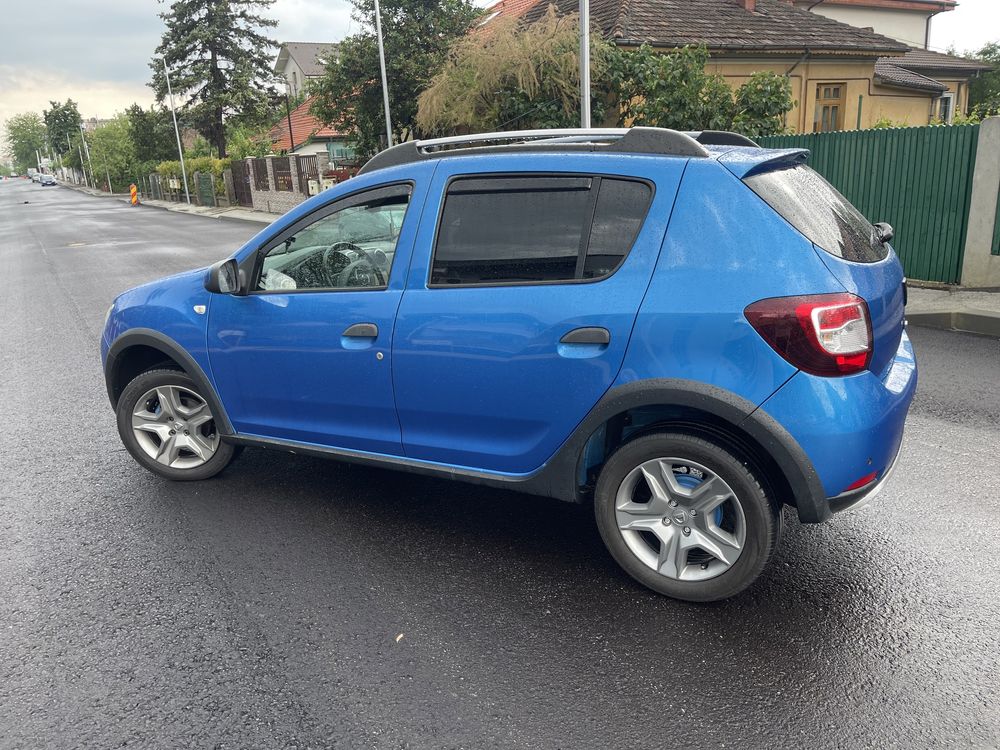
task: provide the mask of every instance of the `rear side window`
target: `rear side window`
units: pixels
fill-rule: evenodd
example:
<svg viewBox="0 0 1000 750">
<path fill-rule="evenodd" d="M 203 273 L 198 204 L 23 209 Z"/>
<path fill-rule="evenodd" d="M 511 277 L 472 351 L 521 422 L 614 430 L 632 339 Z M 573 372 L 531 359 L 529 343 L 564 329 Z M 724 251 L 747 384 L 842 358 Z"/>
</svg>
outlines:
<svg viewBox="0 0 1000 750">
<path fill-rule="evenodd" d="M 646 182 L 604 177 L 520 177 L 459 178 L 449 185 L 435 248 L 430 282 L 431 286 L 537 283 L 600 279 L 612 274 L 625 259 L 644 221 L 653 194 Z"/>
<path fill-rule="evenodd" d="M 777 212 L 818 247 L 835 256 L 854 262 L 876 262 L 885 258 L 889 252 L 887 246 L 878 240 L 873 226 L 854 206 L 820 175 L 809 167 L 801 166 L 765 172 L 747 177 L 744 182 Z"/>
</svg>

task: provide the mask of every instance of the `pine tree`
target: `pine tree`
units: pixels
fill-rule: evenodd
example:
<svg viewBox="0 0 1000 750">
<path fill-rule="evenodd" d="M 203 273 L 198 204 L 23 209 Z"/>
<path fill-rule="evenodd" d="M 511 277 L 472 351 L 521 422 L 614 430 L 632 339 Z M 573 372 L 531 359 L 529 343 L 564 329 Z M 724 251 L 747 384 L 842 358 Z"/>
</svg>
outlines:
<svg viewBox="0 0 1000 750">
<path fill-rule="evenodd" d="M 156 50 L 157 57 L 149 63 L 154 75 L 151 85 L 160 103 L 168 97 L 161 56 L 165 58 L 170 69 L 170 83 L 184 119 L 198 130 L 217 150 L 220 158 L 226 155 L 225 119 L 229 117 L 259 119 L 274 92 L 268 81 L 273 79 L 271 50 L 277 46 L 265 33 L 266 29 L 274 27 L 277 22 L 260 14 L 271 6 L 275 0 L 173 0 L 167 12 L 160 14 L 167 27 Z"/>
</svg>

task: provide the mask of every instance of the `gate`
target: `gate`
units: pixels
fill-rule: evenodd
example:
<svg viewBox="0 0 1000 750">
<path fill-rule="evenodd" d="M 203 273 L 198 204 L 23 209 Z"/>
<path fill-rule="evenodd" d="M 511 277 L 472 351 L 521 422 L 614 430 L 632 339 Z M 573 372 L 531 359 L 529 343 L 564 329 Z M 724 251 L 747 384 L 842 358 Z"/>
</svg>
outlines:
<svg viewBox="0 0 1000 750">
<path fill-rule="evenodd" d="M 808 163 L 828 180 L 872 222 L 886 221 L 896 230 L 893 245 L 909 278 L 957 284 L 960 279 L 968 222 L 979 125 L 963 125 L 882 129 L 759 138 L 761 145 L 768 148 L 808 148 L 811 153 Z"/>
<path fill-rule="evenodd" d="M 196 187 L 199 206 L 216 206 L 214 179 L 213 174 L 199 173 Z"/>
<path fill-rule="evenodd" d="M 250 182 L 250 175 L 245 161 L 241 160 L 234 160 L 231 165 L 231 169 L 233 178 L 233 185 L 236 201 L 240 206 L 251 208 L 253 206 Z"/>
<path fill-rule="evenodd" d="M 309 196 L 309 180 L 319 180 L 317 161 L 317 157 L 313 155 L 311 156 L 301 156 L 297 158 L 298 181 L 300 192 L 304 195 Z"/>
</svg>

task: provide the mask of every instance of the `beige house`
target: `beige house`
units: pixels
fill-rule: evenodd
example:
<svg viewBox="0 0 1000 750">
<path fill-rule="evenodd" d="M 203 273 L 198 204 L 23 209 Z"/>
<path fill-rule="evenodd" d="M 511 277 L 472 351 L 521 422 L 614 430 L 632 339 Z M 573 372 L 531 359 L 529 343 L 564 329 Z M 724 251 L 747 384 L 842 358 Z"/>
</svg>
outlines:
<svg viewBox="0 0 1000 750">
<path fill-rule="evenodd" d="M 807 5 L 787 0 L 591 0 L 591 24 L 620 46 L 635 47 L 647 42 L 655 48 L 672 49 L 687 45 L 706 44 L 712 56 L 707 70 L 720 75 L 735 88 L 756 71 L 771 71 L 788 77 L 796 105 L 787 115 L 786 126 L 796 133 L 866 128 L 881 120 L 920 126 L 938 118 L 946 120 L 967 106 L 968 78 L 989 67 L 980 63 L 920 49 L 875 29 L 853 25 L 815 12 L 828 3 L 854 6 L 851 11 L 908 12 L 887 30 L 910 36 L 919 26 L 925 35 L 929 17 L 953 6 L 954 2 L 912 0 L 825 0 Z M 507 0 L 488 9 L 505 15 L 508 7 L 528 23 L 540 17 L 551 2 L 539 0 L 526 9 L 525 4 Z M 570 13 L 578 10 L 578 0 L 553 0 L 559 12 Z M 878 19 L 876 14 L 859 22 Z M 920 6 L 920 13 L 909 6 Z"/>
<path fill-rule="evenodd" d="M 338 44 L 303 42 L 286 42 L 281 44 L 278 55 L 273 66 L 274 72 L 286 80 L 292 97 L 297 96 L 305 91 L 308 81 L 323 76 L 325 63 L 328 58 L 337 54 Z"/>
</svg>

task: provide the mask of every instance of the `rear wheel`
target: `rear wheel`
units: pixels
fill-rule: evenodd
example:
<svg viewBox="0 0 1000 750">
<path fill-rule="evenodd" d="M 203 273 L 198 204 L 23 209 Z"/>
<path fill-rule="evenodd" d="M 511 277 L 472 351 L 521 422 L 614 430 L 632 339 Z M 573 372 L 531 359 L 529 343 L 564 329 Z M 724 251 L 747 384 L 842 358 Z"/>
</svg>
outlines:
<svg viewBox="0 0 1000 750">
<path fill-rule="evenodd" d="M 601 535 L 613 557 L 629 574 L 654 591 L 676 598 L 693 601 L 713 601 L 733 596 L 751 584 L 768 563 L 780 535 L 780 511 L 767 495 L 750 466 L 727 448 L 693 435 L 662 432 L 641 437 L 618 448 L 602 469 L 595 493 L 595 512 Z"/>
<path fill-rule="evenodd" d="M 222 441 L 210 406 L 194 381 L 182 371 L 159 369 L 142 373 L 129 383 L 120 397 L 116 411 L 118 430 L 125 447 L 142 466 L 160 476 L 174 480 L 196 480 L 209 478 L 224 469 L 235 455 L 234 446 Z"/>
</svg>

